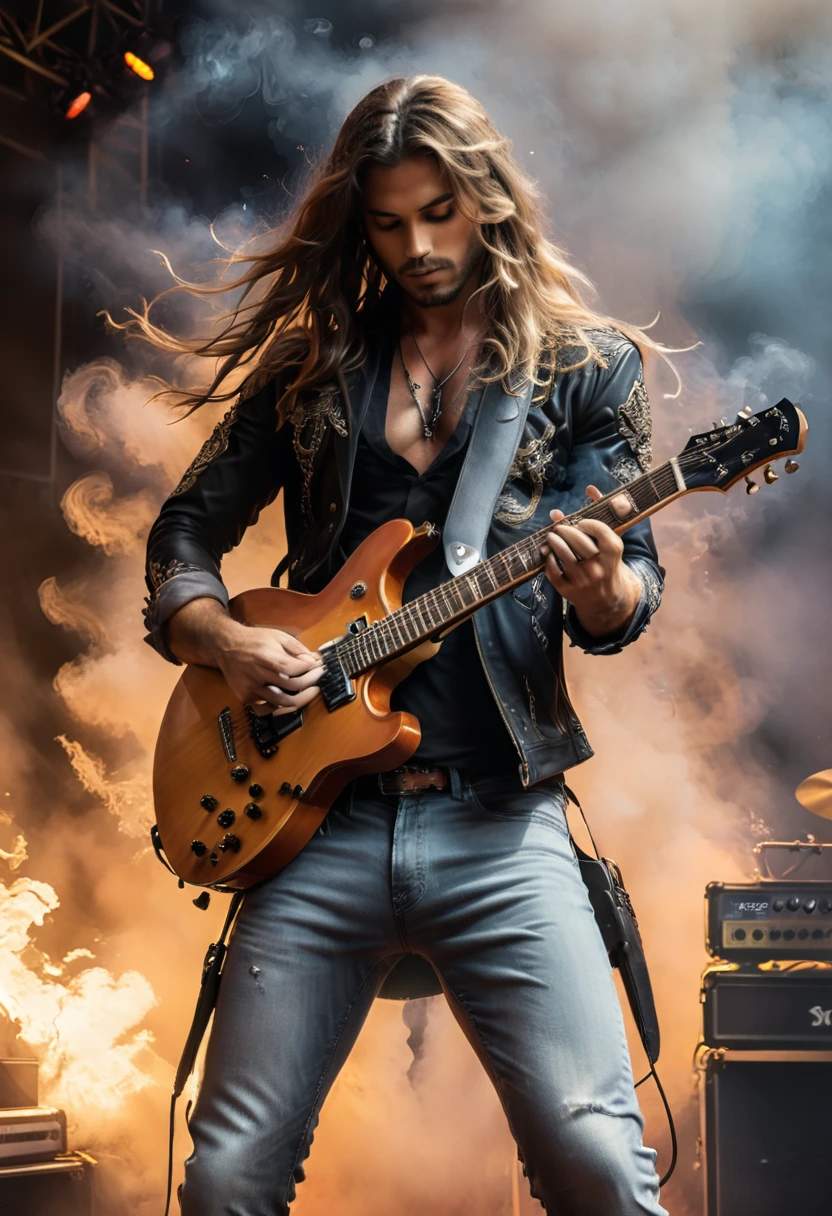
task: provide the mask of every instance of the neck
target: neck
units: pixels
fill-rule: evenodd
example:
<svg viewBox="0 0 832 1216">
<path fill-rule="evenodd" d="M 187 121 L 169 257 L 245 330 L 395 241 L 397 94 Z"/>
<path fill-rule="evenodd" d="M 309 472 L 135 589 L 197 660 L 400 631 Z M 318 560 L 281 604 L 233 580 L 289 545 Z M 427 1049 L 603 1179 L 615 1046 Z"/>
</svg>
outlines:
<svg viewBox="0 0 832 1216">
<path fill-rule="evenodd" d="M 402 332 L 413 331 L 420 337 L 430 337 L 438 342 L 451 341 L 462 332 L 470 339 L 481 330 L 483 323 L 481 295 L 473 296 L 479 286 L 480 274 L 479 269 L 468 278 L 457 297 L 448 304 L 426 307 L 419 304 L 407 295 L 403 295 L 402 310 Z"/>
</svg>

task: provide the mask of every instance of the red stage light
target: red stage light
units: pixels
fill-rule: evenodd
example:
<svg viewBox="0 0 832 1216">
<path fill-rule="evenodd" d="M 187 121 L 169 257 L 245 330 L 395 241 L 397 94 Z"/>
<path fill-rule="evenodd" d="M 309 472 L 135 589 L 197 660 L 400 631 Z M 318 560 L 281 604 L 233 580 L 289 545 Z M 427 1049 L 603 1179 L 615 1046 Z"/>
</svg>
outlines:
<svg viewBox="0 0 832 1216">
<path fill-rule="evenodd" d="M 92 94 L 88 91 L 84 91 L 77 95 L 70 103 L 65 113 L 66 119 L 73 119 L 79 116 L 86 108 L 92 99 Z"/>
</svg>

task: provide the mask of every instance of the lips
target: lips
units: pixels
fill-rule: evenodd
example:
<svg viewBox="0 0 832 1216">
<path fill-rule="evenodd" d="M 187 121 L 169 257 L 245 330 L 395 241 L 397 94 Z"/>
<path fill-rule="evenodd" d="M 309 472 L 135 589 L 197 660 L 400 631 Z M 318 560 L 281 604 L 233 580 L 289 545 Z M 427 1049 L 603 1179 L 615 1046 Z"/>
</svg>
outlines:
<svg viewBox="0 0 832 1216">
<path fill-rule="evenodd" d="M 410 272 L 408 277 L 423 278 L 428 277 L 428 276 L 439 272 L 442 268 L 437 267 L 426 270 Z"/>
</svg>

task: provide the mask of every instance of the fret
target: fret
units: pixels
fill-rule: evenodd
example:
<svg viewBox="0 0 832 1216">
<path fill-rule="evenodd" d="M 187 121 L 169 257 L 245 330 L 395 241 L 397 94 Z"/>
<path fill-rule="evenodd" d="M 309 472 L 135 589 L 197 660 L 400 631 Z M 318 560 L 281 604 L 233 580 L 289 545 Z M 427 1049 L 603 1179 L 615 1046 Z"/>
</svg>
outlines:
<svg viewBox="0 0 832 1216">
<path fill-rule="evenodd" d="M 395 629 L 399 643 L 409 640 L 404 637 L 403 632 L 403 624 L 394 612 L 388 619 L 389 621 L 389 627 L 391 630 Z"/>
</svg>

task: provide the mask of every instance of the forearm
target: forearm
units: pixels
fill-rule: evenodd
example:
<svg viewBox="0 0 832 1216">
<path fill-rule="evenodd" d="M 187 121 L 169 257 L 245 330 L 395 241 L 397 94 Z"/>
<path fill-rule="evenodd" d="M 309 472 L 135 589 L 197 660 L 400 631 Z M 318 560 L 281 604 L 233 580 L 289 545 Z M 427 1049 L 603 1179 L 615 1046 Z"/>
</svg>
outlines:
<svg viewBox="0 0 832 1216">
<path fill-rule="evenodd" d="M 190 601 L 177 610 L 170 618 L 164 627 L 168 647 L 182 663 L 219 668 L 221 656 L 226 653 L 245 626 L 233 620 L 224 605 L 214 598 L 202 597 Z"/>
</svg>

